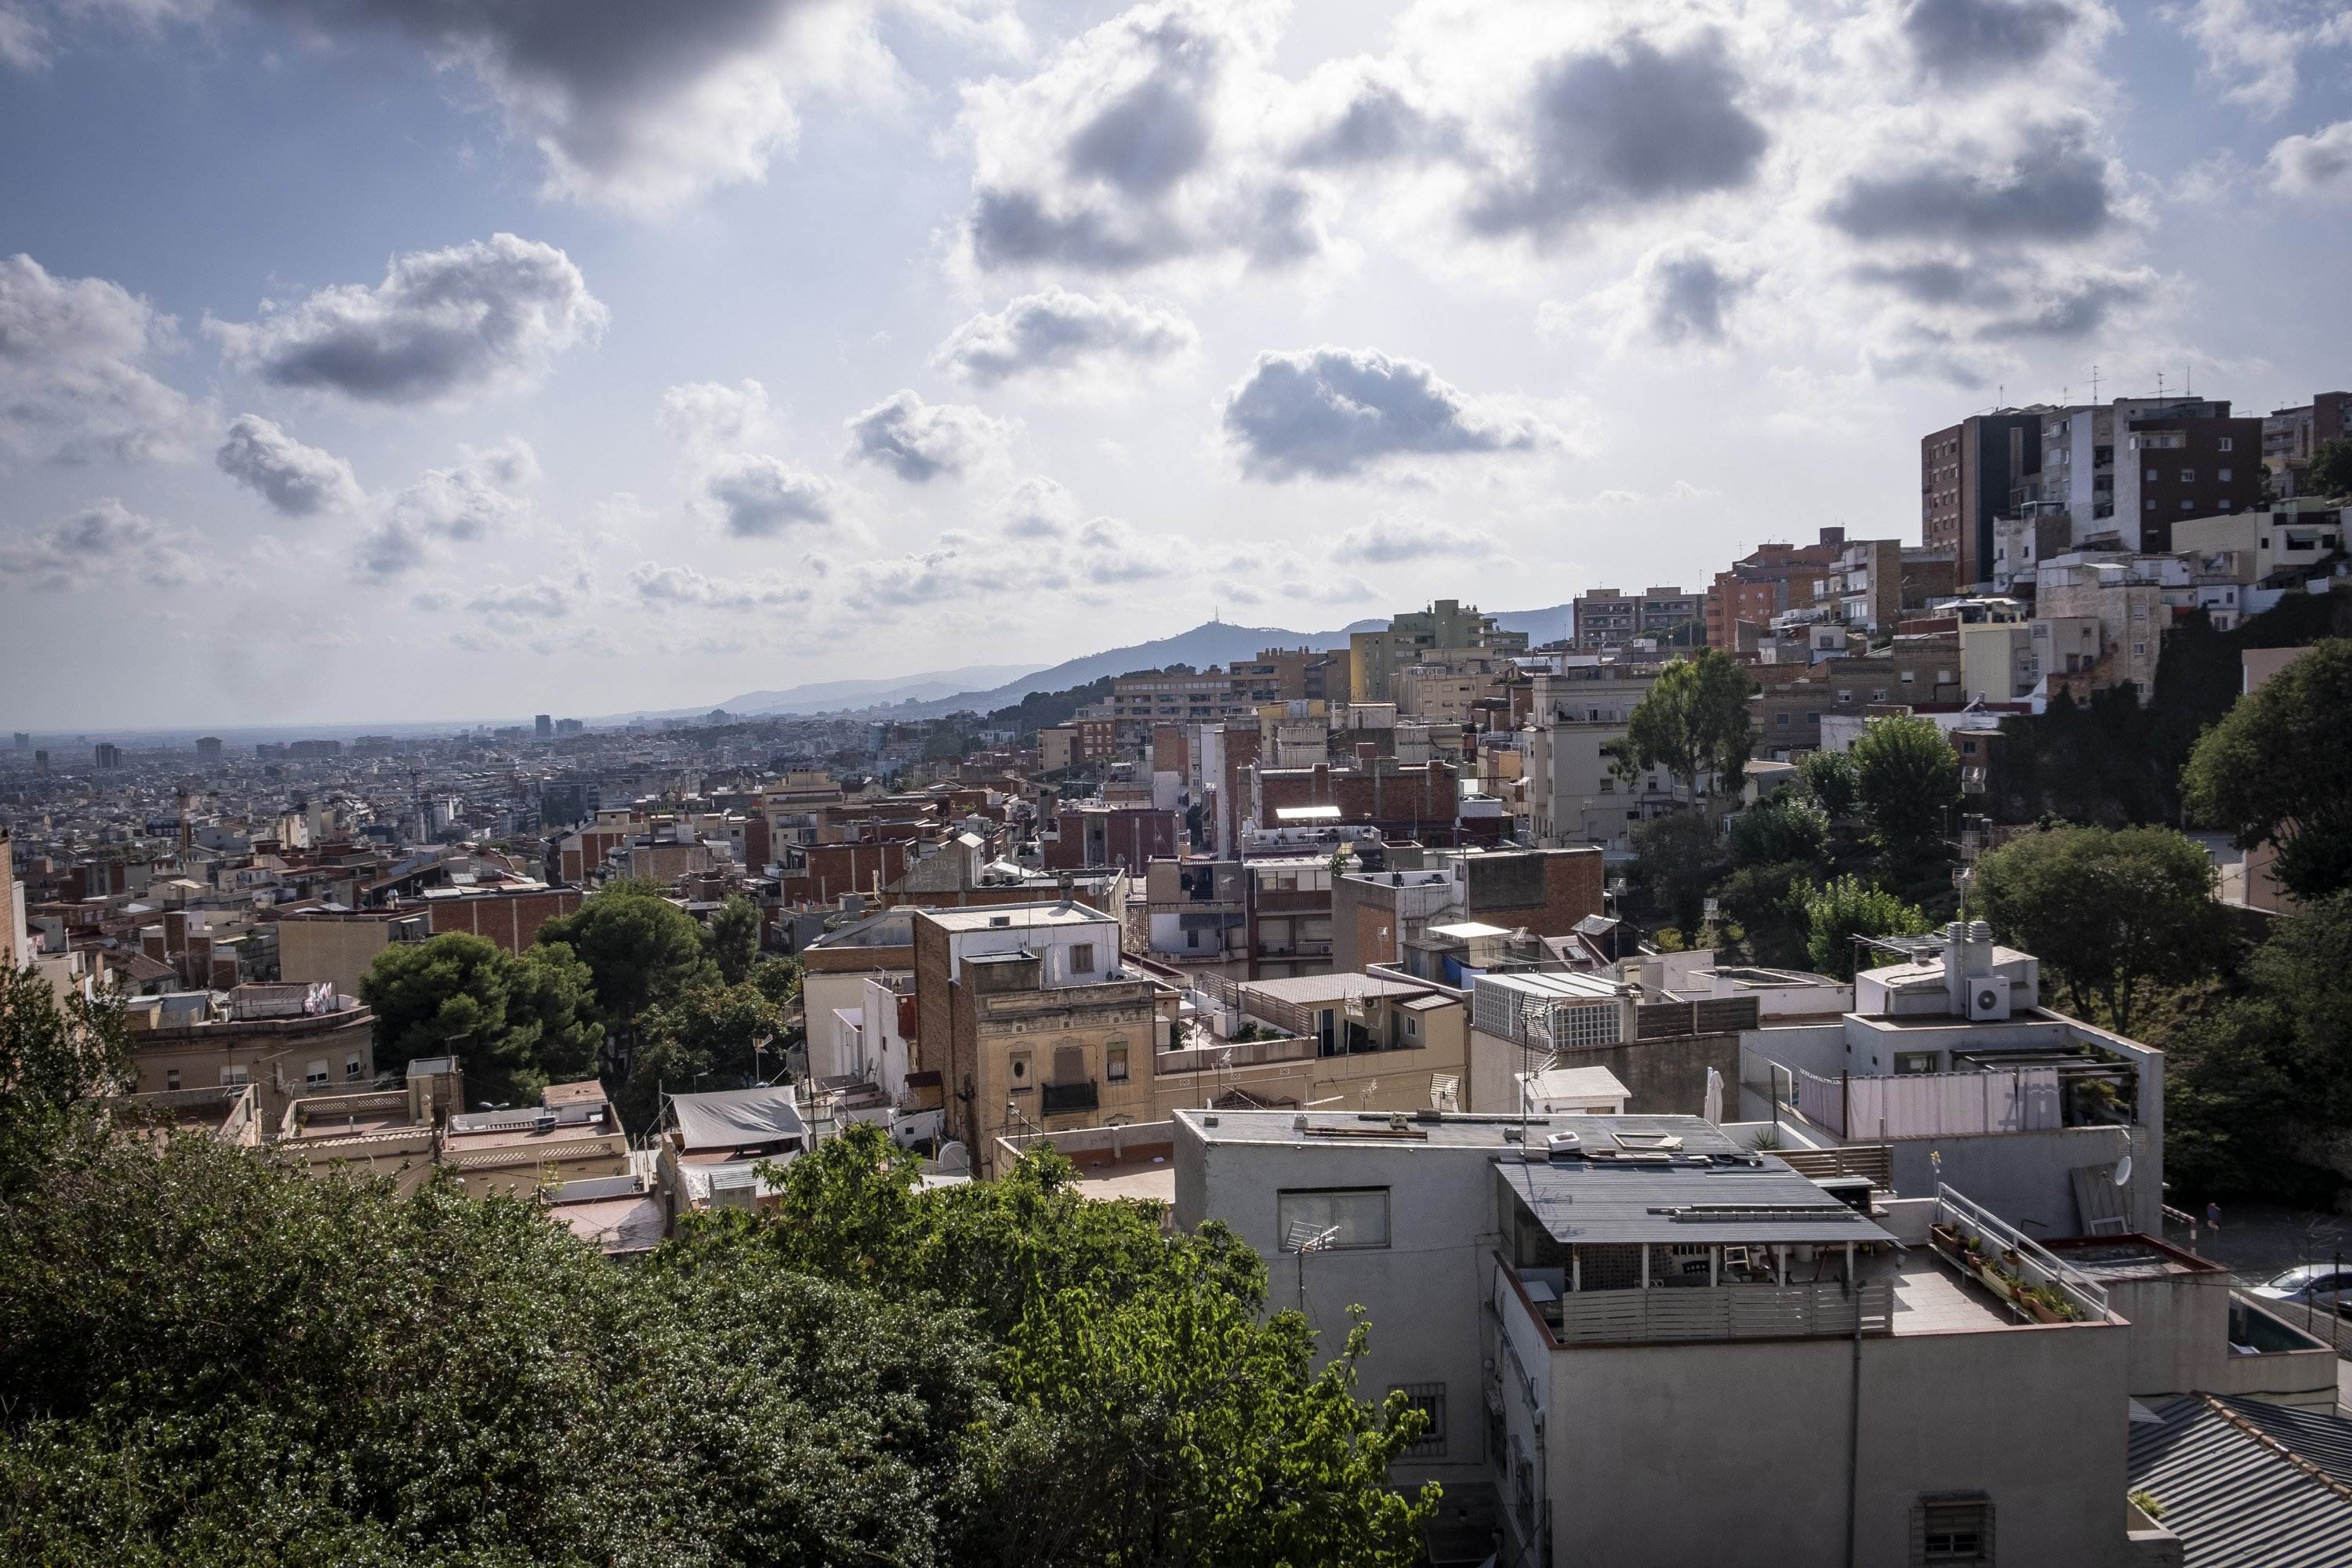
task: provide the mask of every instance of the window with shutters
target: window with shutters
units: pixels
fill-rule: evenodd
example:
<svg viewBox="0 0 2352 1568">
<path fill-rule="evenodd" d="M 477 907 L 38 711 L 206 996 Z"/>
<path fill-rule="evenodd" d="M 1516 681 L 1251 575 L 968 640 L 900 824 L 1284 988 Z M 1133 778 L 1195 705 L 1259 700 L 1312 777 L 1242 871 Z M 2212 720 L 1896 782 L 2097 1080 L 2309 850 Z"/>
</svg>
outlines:
<svg viewBox="0 0 2352 1568">
<path fill-rule="evenodd" d="M 1922 1496 L 1915 1505 L 1912 1517 L 1912 1563 L 1918 1568 L 1959 1568 L 1993 1563 L 1993 1510 L 1989 1499 L 1982 1492 Z"/>
</svg>

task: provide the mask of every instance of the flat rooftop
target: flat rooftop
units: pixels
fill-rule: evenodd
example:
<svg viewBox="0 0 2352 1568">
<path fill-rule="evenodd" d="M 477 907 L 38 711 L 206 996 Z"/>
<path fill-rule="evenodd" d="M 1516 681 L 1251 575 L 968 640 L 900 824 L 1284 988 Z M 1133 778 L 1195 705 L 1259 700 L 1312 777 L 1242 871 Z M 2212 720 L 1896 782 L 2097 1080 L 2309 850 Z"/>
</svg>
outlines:
<svg viewBox="0 0 2352 1568">
<path fill-rule="evenodd" d="M 1436 988 L 1429 984 L 1376 977 L 1357 971 L 1314 975 L 1243 982 L 1237 988 L 1246 994 L 1300 1005 L 1346 1000 L 1355 997 L 1412 997 L 1431 994 Z"/>
<path fill-rule="evenodd" d="M 956 909 L 920 911 L 922 917 L 950 931 L 962 931 L 1115 923 L 1111 916 L 1080 904 L 1065 904 L 1053 901 L 1024 904 L 984 905 Z"/>
</svg>

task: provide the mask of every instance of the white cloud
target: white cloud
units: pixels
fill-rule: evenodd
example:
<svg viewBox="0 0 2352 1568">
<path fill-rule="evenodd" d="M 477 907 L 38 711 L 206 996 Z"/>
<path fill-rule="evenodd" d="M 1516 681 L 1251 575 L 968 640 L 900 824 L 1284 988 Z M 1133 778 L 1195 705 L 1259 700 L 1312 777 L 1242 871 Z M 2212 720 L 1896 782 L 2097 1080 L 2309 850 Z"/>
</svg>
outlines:
<svg viewBox="0 0 2352 1568">
<path fill-rule="evenodd" d="M 275 385 L 337 394 L 358 401 L 394 405 L 448 403 L 527 383 L 544 373 L 556 353 L 598 338 L 609 317 L 565 252 L 500 232 L 488 240 L 394 257 L 382 284 L 330 286 L 290 306 L 266 305 L 255 323 L 207 321 L 227 358 Z"/>
<path fill-rule="evenodd" d="M 0 532 L 0 586 L 27 587 L 45 592 L 120 589 L 130 583 L 161 590 L 187 586 L 205 580 L 209 574 L 197 557 L 205 543 L 186 531 L 131 510 L 118 499 L 99 500 L 39 529 L 18 533 Z"/>
<path fill-rule="evenodd" d="M 2339 201 L 2352 200 L 2352 120 L 2340 121 L 2310 134 L 2287 136 L 2274 144 L 2267 157 L 2272 188 L 2286 195 Z"/>
<path fill-rule="evenodd" d="M 931 357 L 933 365 L 982 386 L 1023 377 L 1067 378 L 1090 371 L 1158 364 L 1189 354 L 1199 345 L 1199 332 L 1180 310 L 1148 300 L 1132 302 L 1116 293 L 1083 294 L 1055 286 L 1015 298 L 998 312 L 975 316 L 956 329 Z"/>
<path fill-rule="evenodd" d="M 982 270 L 1034 268 L 1121 275 L 1192 258 L 1280 268 L 1322 251 L 1325 191 L 1266 155 L 1258 132 L 1271 93 L 1281 85 L 1265 69 L 1279 18 L 1266 6 L 1181 2 L 1139 6 L 1070 40 L 1036 75 L 1017 83 L 996 79 L 965 88 L 962 123 L 975 152 L 974 201 L 962 230 L 966 255 Z"/>
<path fill-rule="evenodd" d="M 651 609 L 702 609 L 733 611 L 804 606 L 813 597 L 807 588 L 774 572 L 746 579 L 708 576 L 690 567 L 646 562 L 632 569 L 628 576 L 631 588 L 643 606 Z"/>
<path fill-rule="evenodd" d="M 70 461 L 186 458 L 205 434 L 210 413 L 157 378 L 146 363 L 177 345 L 174 320 L 115 283 L 97 278 L 65 279 L 51 274 L 26 254 L 0 259 L 0 445 L 34 457 Z"/>
<path fill-rule="evenodd" d="M 584 574 L 569 582 L 542 577 L 527 583 L 489 586 L 478 593 L 467 605 L 471 612 L 504 620 L 557 620 L 568 617 L 592 595 L 591 585 Z"/>
<path fill-rule="evenodd" d="M 744 538 L 771 538 L 796 529 L 821 526 L 835 521 L 837 491 L 830 480 L 765 454 L 739 454 L 717 461 L 704 483 L 704 492 L 727 533 Z"/>
<path fill-rule="evenodd" d="M 1225 434 L 1250 477 L 1277 480 L 1307 476 L 1329 479 L 1352 475 L 1392 457 L 1522 450 L 1558 442 L 1559 433 L 1531 416 L 1506 414 L 1473 400 L 1417 361 L 1326 345 L 1307 352 L 1260 353 L 1247 377 L 1229 391 L 1221 415 Z"/>
<path fill-rule="evenodd" d="M 297 518 L 358 510 L 366 499 L 348 460 L 297 440 L 274 423 L 258 416 L 245 415 L 233 421 L 215 458 L 223 472 L 258 493 L 280 514 Z"/>
<path fill-rule="evenodd" d="M 2223 97 L 2268 120 L 2293 104 L 2301 87 L 2300 68 L 2323 49 L 2352 44 L 2352 9 L 2331 0 L 2191 0 L 2163 7 L 2163 14 L 2200 47 L 2204 79 L 2221 86 Z"/>
<path fill-rule="evenodd" d="M 766 389 L 761 382 L 748 378 L 731 386 L 707 381 L 674 385 L 664 392 L 656 418 L 661 427 L 689 452 L 707 453 L 759 445 L 773 434 L 773 416 Z"/>
<path fill-rule="evenodd" d="M 47 63 L 48 58 L 45 30 L 35 19 L 15 5 L 0 5 L 0 65 L 24 71 L 37 70 Z"/>
<path fill-rule="evenodd" d="M 534 452 L 520 439 L 511 437 L 488 449 L 460 448 L 461 461 L 453 468 L 425 470 L 415 481 L 381 502 L 377 522 L 360 542 L 357 565 L 362 579 L 381 581 L 402 576 L 425 565 L 449 544 L 475 542 L 509 531 L 530 514 L 530 502 L 517 491 L 536 482 L 540 475 Z"/>
<path fill-rule="evenodd" d="M 850 437 L 849 458 L 882 467 L 908 483 L 922 484 L 940 476 L 957 478 L 974 468 L 1003 460 L 1014 427 L 969 405 L 928 404 L 911 389 L 903 389 L 845 422 Z"/>
<path fill-rule="evenodd" d="M 1484 556 L 1496 550 L 1495 539 L 1483 530 L 1456 523 L 1381 517 L 1340 533 L 1332 551 L 1334 559 L 1372 565 L 1383 565 L 1438 556 Z"/>
<path fill-rule="evenodd" d="M 1045 476 L 1034 476 L 1021 481 L 992 508 L 991 519 L 1000 534 L 1011 539 L 1058 539 L 1066 536 L 1077 526 L 1083 515 L 1075 497 L 1060 483 Z"/>
</svg>

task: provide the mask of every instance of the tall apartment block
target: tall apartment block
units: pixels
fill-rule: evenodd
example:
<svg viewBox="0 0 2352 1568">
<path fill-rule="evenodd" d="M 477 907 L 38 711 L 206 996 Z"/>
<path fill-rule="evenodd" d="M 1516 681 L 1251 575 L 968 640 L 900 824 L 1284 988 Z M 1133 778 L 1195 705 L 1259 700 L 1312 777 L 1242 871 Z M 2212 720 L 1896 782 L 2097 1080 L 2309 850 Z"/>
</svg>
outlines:
<svg viewBox="0 0 2352 1568">
<path fill-rule="evenodd" d="M 1812 584 L 1828 578 L 1846 542 L 1843 527 L 1822 528 L 1817 543 L 1802 546 L 1783 542 L 1766 542 L 1715 577 L 1706 594 L 1704 609 L 1708 647 L 1729 651 L 1737 649 L 1738 626 L 1769 626 L 1777 614 L 1812 601 Z"/>
<path fill-rule="evenodd" d="M 1977 415 L 1922 438 L 1922 544 L 1955 552 L 1958 582 L 1968 585 L 1989 581 L 1995 554 L 1995 520 L 2011 515 L 2041 472 L 2045 409 L 2037 406 Z"/>
<path fill-rule="evenodd" d="M 1636 637 L 1665 636 L 1704 617 L 1705 595 L 1669 586 L 1652 586 L 1634 595 L 1612 588 L 1595 589 L 1572 600 L 1574 645 L 1581 651 L 1596 651 L 1625 645 Z"/>
<path fill-rule="evenodd" d="M 1500 630 L 1493 616 L 1482 616 L 1475 605 L 1465 606 L 1453 599 L 1435 600 L 1427 610 L 1395 616 L 1387 628 L 1350 635 L 1350 700 L 1360 704 L 1395 701 L 1393 676 L 1420 662 L 1423 652 L 1433 649 L 1480 649 L 1504 657 L 1527 651 L 1527 634 Z"/>
</svg>

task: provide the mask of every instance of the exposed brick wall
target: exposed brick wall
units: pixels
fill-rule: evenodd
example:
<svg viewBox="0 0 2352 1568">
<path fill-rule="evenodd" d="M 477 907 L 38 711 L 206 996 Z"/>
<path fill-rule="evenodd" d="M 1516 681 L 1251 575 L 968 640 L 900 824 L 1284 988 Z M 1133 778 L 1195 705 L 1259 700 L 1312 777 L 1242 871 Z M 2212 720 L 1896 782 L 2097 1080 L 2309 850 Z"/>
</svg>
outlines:
<svg viewBox="0 0 2352 1568">
<path fill-rule="evenodd" d="M 484 937 L 508 952 L 520 952 L 535 942 L 540 928 L 549 920 L 572 913 L 584 895 L 577 889 L 555 889 L 541 892 L 434 900 L 424 904 L 431 933 L 463 931 Z"/>
<path fill-rule="evenodd" d="M 1501 856 L 1491 861 L 1470 860 L 1467 913 L 1469 919 L 1508 928 L 1524 927 L 1538 936 L 1566 935 L 1579 920 L 1603 912 L 1604 857 L 1597 846 Z"/>
</svg>

